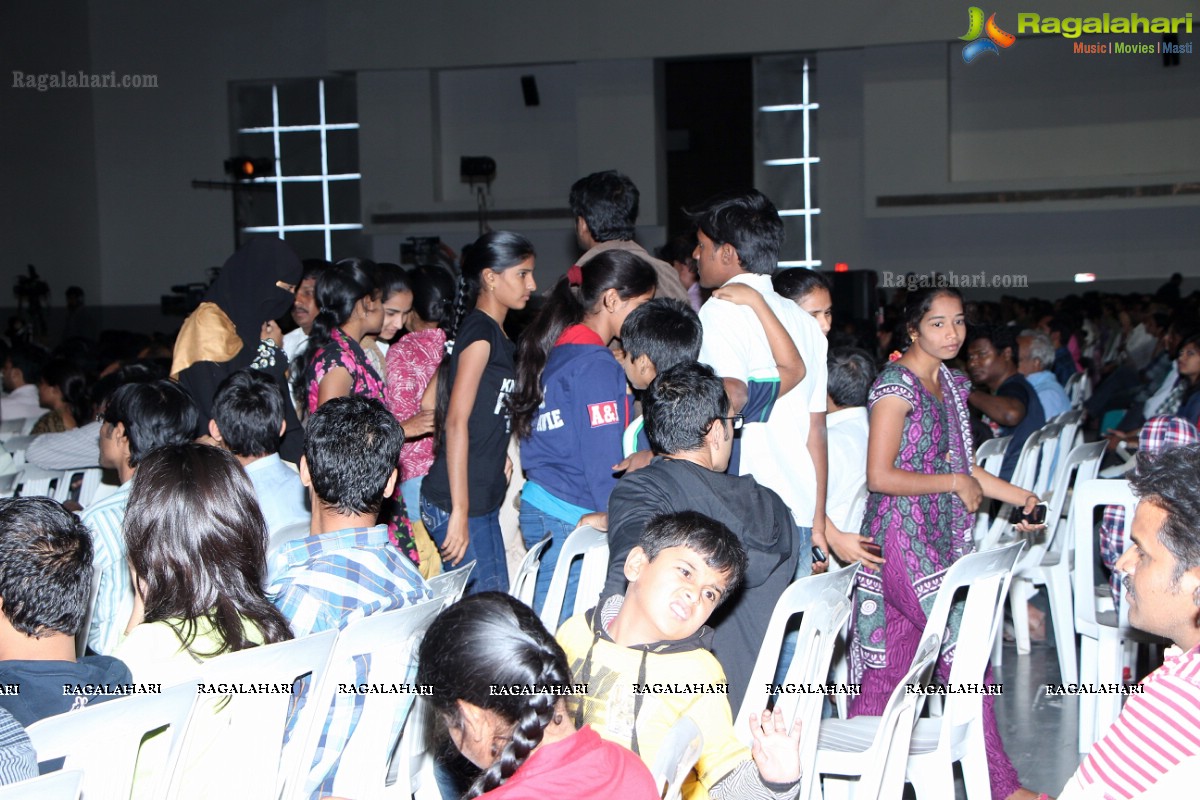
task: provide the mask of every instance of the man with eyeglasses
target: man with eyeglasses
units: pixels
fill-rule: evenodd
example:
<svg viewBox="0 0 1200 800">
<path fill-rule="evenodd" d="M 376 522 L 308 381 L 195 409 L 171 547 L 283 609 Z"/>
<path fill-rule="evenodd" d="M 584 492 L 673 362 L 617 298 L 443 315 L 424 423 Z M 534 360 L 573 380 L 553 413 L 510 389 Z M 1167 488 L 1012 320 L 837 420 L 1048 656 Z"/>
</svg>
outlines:
<svg viewBox="0 0 1200 800">
<path fill-rule="evenodd" d="M 724 524 L 738 536 L 747 552 L 749 565 L 741 588 L 715 611 L 708 624 L 715 629 L 711 649 L 723 666 L 729 684 L 730 706 L 737 709 L 744 694 L 776 600 L 792 579 L 799 559 L 799 536 L 790 511 L 780 496 L 751 477 L 727 474 L 735 433 L 744 424 L 741 415 L 732 415 L 723 382 L 708 366 L 693 362 L 678 365 L 660 374 L 647 390 L 643 403 L 645 432 L 655 456 L 649 465 L 620 480 L 609 498 L 609 570 L 602 596 L 625 593 L 626 583 L 623 567 L 629 553 L 637 543 L 650 519 L 660 514 L 695 510 Z"/>
<path fill-rule="evenodd" d="M 975 384 L 987 386 L 989 393 L 977 388 L 969 394 L 969 404 L 988 418 L 991 422 L 994 433 L 999 436 L 1012 436 L 998 476 L 1003 480 L 1010 481 L 1021 451 L 1028 437 L 1047 423 L 1044 412 L 1036 391 L 1017 367 L 1016 328 L 996 325 L 981 325 L 971 330 L 968 348 L 968 371 Z"/>
</svg>

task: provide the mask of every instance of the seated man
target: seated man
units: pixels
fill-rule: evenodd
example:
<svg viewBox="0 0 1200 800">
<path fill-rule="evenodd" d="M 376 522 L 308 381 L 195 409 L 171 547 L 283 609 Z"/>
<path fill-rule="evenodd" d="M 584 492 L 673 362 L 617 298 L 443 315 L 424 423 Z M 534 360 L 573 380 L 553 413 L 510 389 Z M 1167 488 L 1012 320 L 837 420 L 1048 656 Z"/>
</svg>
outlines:
<svg viewBox="0 0 1200 800">
<path fill-rule="evenodd" d="M 1 376 L 5 394 L 0 395 L 0 420 L 40 418 L 46 411 L 40 407 L 38 385 L 47 356 L 40 348 L 25 344 L 19 344 L 12 347 L 4 361 Z"/>
<path fill-rule="evenodd" d="M 726 474 L 739 417 L 729 415 L 729 401 L 721 381 L 705 364 L 680 364 L 658 376 L 644 398 L 645 429 L 656 457 L 648 466 L 620 480 L 609 498 L 609 569 L 603 597 L 624 592 L 626 581 L 626 560 L 643 534 L 650 519 L 661 514 L 686 511 L 703 513 L 731 529 L 747 553 L 748 563 L 740 594 L 732 592 L 714 619 L 713 653 L 721 663 L 730 683 L 729 703 L 739 705 L 744 695 L 777 598 L 792 580 L 798 559 L 798 536 L 790 511 L 779 496 L 750 477 Z"/>
<path fill-rule="evenodd" d="M 588 724 L 602 737 L 630 748 L 652 767 L 668 731 L 681 718 L 688 715 L 703 731 L 703 747 L 693 771 L 683 786 L 684 798 L 794 798 L 800 783 L 800 725 L 787 732 L 785 721 L 764 710 L 761 725 L 750 719 L 755 745 L 752 752 L 734 734 L 729 697 L 722 692 L 725 677 L 720 664 L 705 647 L 710 632 L 705 623 L 714 610 L 735 592 L 747 567 L 747 557 L 734 533 L 720 523 L 697 512 L 678 512 L 651 518 L 622 565 L 629 589 L 607 597 L 595 608 L 569 619 L 557 633 L 577 684 L 588 684 L 588 694 L 568 701 L 577 726 Z M 696 691 L 672 692 L 671 685 L 694 687 Z M 654 690 L 665 683 L 667 691 Z"/>
<path fill-rule="evenodd" d="M 862 547 L 864 542 L 870 543 L 870 537 L 859 536 L 864 505 L 859 505 L 857 517 L 852 517 L 854 500 L 866 484 L 866 461 L 869 429 L 867 407 L 868 393 L 875 380 L 877 372 L 874 362 L 865 352 L 856 348 L 838 347 L 829 352 L 827 395 L 828 400 L 827 431 L 829 452 L 834 455 L 829 464 L 826 510 L 826 538 L 833 553 L 844 565 L 859 561 L 869 568 L 878 568 L 883 562 L 883 558 Z"/>
<path fill-rule="evenodd" d="M 242 465 L 254 486 L 270 534 L 290 525 L 309 522 L 310 515 L 305 505 L 307 494 L 296 471 L 283 463 L 278 452 L 286 426 L 283 408 L 283 399 L 274 380 L 262 372 L 247 369 L 234 372 L 221 382 L 214 397 L 209 432 L 218 445 L 232 453 Z"/>
<path fill-rule="evenodd" d="M 1016 367 L 1017 349 L 1015 337 L 1010 327 L 988 324 L 971 329 L 968 350 L 968 367 L 972 380 L 987 387 L 991 393 L 975 389 L 969 393 L 969 403 L 974 408 L 987 416 L 991 421 L 994 433 L 999 436 L 1013 436 L 1004 457 L 998 477 L 1006 481 L 1010 481 L 1026 439 L 1046 423 L 1045 415 L 1037 393 Z"/>
<path fill-rule="evenodd" d="M 0 707 L 8 710 L 25 727 L 44 718 L 85 706 L 91 700 L 102 701 L 112 695 L 82 693 L 75 695 L 63 688 L 83 684 L 116 686 L 133 682 L 130 671 L 122 662 L 109 656 L 92 656 L 76 660 L 76 644 L 91 597 L 92 575 L 92 544 L 86 528 L 57 502 L 43 497 L 0 499 L 0 685 L 18 685 L 19 693 L 0 692 Z"/>
<path fill-rule="evenodd" d="M 1051 370 L 1054 362 L 1054 349 L 1047 335 L 1034 329 L 1026 329 L 1017 337 L 1018 351 L 1018 369 L 1034 388 L 1042 405 L 1045 418 L 1048 422 L 1061 414 L 1071 410 L 1071 403 L 1064 389 Z"/>
<path fill-rule="evenodd" d="M 1115 565 L 1123 573 L 1131 625 L 1174 642 L 1163 665 L 1140 683 L 1140 693 L 1130 695 L 1117 721 L 1092 749 L 1059 796 L 1061 800 L 1101 797 L 1139 797 L 1170 776 L 1181 763 L 1200 755 L 1200 656 L 1200 498 L 1195 491 L 1200 482 L 1200 444 L 1168 450 L 1152 459 L 1141 456 L 1131 483 L 1140 500 L 1132 524 L 1132 546 Z"/>
<path fill-rule="evenodd" d="M 152 450 L 163 445 L 189 443 L 198 421 L 198 412 L 191 398 L 178 384 L 168 380 L 160 380 L 150 383 L 128 384 L 115 391 L 102 414 L 103 420 L 99 435 L 101 466 L 117 471 L 120 486 L 115 492 L 88 507 L 81 516 L 92 536 L 95 569 L 99 572 L 99 587 L 88 634 L 88 645 L 96 654 L 111 654 L 125 630 L 133 610 L 134 597 L 122 528 L 133 477 L 141 460 Z"/>
<path fill-rule="evenodd" d="M 309 418 L 299 476 L 309 492 L 312 509 L 311 535 L 291 541 L 268 557 L 268 595 L 288 620 L 296 637 L 343 627 L 351 621 L 370 614 L 416 604 L 433 596 L 413 562 L 389 541 L 386 524 L 376 524 L 383 497 L 393 495 L 403 433 L 394 416 L 378 401 L 352 396 L 327 401 Z M 338 694 L 325 722 L 325 731 L 305 790 L 315 797 L 329 794 L 342 752 L 360 717 L 365 700 L 361 694 Z M 337 678 L 339 683 L 362 683 L 366 678 L 370 660 L 356 658 L 352 675 L 348 665 L 333 665 L 332 669 L 348 673 Z"/>
</svg>

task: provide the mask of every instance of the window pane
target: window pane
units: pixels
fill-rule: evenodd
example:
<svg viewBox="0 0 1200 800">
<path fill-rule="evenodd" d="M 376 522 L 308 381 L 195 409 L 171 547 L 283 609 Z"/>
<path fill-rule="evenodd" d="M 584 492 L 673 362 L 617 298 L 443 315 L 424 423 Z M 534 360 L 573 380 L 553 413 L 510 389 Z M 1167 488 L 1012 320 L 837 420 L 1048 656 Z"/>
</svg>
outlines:
<svg viewBox="0 0 1200 800">
<path fill-rule="evenodd" d="M 369 257 L 366 247 L 366 243 L 360 231 L 356 230 L 345 231 L 341 230 L 331 231 L 332 258 L 336 260 L 353 257 Z"/>
<path fill-rule="evenodd" d="M 284 220 L 286 225 L 301 225 L 324 224 L 324 212 L 322 186 L 321 182 L 304 182 L 302 183 L 284 183 L 283 188 L 284 210 Z"/>
<path fill-rule="evenodd" d="M 360 182 L 356 180 L 330 181 L 329 186 L 330 208 L 330 223 L 361 223 L 360 200 Z"/>
<path fill-rule="evenodd" d="M 255 133 L 253 134 L 239 134 L 237 138 L 237 150 L 236 155 L 254 158 L 262 158 L 269 159 L 274 165 L 274 142 L 272 133 Z M 273 167 L 270 174 L 274 174 Z"/>
<path fill-rule="evenodd" d="M 354 78 L 326 78 L 325 83 L 325 110 L 327 123 L 350 123 L 357 122 L 357 102 L 355 82 Z"/>
<path fill-rule="evenodd" d="M 314 125 L 320 123 L 318 83 L 316 79 L 310 80 L 284 81 L 278 84 L 278 94 L 280 125 Z"/>
<path fill-rule="evenodd" d="M 325 258 L 325 235 L 323 231 L 305 232 L 286 232 L 285 240 L 301 259 L 314 258 Z"/>
<path fill-rule="evenodd" d="M 282 175 L 292 176 L 309 175 L 321 175 L 321 144 L 319 132 L 280 132 L 280 161 L 279 168 Z"/>
<path fill-rule="evenodd" d="M 327 132 L 326 137 L 328 165 L 329 174 L 346 174 L 358 172 L 358 130 L 333 130 Z"/>
<path fill-rule="evenodd" d="M 268 84 L 243 84 L 235 87 L 234 93 L 235 111 L 235 128 L 258 127 L 264 127 L 271 126 L 273 118 L 272 107 L 272 86 Z"/>
<path fill-rule="evenodd" d="M 274 183 L 268 184 L 250 184 L 238 189 L 240 222 L 241 226 L 250 227 L 273 226 L 278 225 L 276 187 Z"/>
</svg>

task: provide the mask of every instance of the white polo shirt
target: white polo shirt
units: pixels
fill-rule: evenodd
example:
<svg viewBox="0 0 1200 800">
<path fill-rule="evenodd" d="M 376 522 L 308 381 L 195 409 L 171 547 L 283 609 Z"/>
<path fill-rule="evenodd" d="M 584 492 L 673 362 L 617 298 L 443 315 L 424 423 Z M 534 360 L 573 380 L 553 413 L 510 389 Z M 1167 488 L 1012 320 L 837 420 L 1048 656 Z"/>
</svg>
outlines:
<svg viewBox="0 0 1200 800">
<path fill-rule="evenodd" d="M 762 294 L 793 340 L 805 364 L 805 380 L 777 401 L 767 423 L 746 423 L 741 433 L 740 475 L 752 474 L 758 482 L 776 491 L 790 508 L 798 526 L 811 527 L 814 519 L 816 475 L 807 444 L 811 413 L 823 413 L 826 409 L 827 370 L 827 342 L 817 322 L 794 303 L 774 292 L 770 276 L 742 273 L 729 281 L 751 286 Z M 710 297 L 699 313 L 704 333 L 699 360 L 711 366 L 718 375 L 746 381 L 753 372 L 776 367 L 763 329 L 752 309 Z"/>
</svg>

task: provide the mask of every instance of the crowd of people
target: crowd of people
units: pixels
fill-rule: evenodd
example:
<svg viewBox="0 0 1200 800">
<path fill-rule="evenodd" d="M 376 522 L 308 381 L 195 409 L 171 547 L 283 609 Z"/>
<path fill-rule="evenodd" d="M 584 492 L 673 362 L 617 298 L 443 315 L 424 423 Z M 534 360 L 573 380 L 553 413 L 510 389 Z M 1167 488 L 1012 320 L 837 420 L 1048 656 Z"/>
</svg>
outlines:
<svg viewBox="0 0 1200 800">
<path fill-rule="evenodd" d="M 20 727 L 88 703 L 54 690 L 64 683 L 173 682 L 218 655 L 341 627 L 356 618 L 429 600 L 428 577 L 470 566 L 465 598 L 441 613 L 424 636 L 415 673 L 465 761 L 438 768 L 444 796 L 658 797 L 648 771 L 675 722 L 689 715 L 704 729 L 704 744 L 685 797 L 788 798 L 799 792 L 801 739 L 818 735 L 765 708 L 751 718 L 751 747 L 733 729 L 777 597 L 798 577 L 859 562 L 848 654 L 854 684 L 850 715 L 878 715 L 909 667 L 943 573 L 973 548 L 974 512 L 995 500 L 1031 513 L 1041 498 L 1010 481 L 1023 440 L 1072 406 L 1067 386 L 1089 379 L 1088 430 L 1107 439 L 1115 460 L 1141 440 L 1133 553 L 1119 553 L 1123 519 L 1107 513 L 1100 532 L 1106 574 L 1125 578 L 1136 624 L 1171 638 L 1183 651 L 1149 679 L 1200 723 L 1200 531 L 1184 477 L 1200 477 L 1200 339 L 1196 295 L 1182 299 L 1177 278 L 1150 296 L 968 302 L 952 287 L 911 287 L 881 298 L 878 335 L 840 317 L 827 275 L 806 269 L 777 269 L 784 227 L 771 201 L 758 191 L 720 196 L 691 212 L 694 229 L 653 256 L 633 241 L 639 194 L 629 178 L 612 171 L 582 177 L 569 192 L 582 256 L 540 295 L 535 247 L 517 232 L 487 232 L 462 251 L 409 269 L 359 258 L 302 262 L 281 239 L 254 237 L 232 257 L 171 342 L 105 332 L 97 342 L 73 335 L 49 352 L 26 340 L 4 342 L 2 420 L 29 419 L 25 461 L 51 470 L 105 468 L 113 483 L 83 508 L 30 496 L 0 501 L 0 683 L 21 684 L 19 697 L 0 696 L 0 727 L 10 713 Z M 557 632 L 539 623 L 556 558 L 570 532 L 585 524 L 607 533 L 610 559 L 596 607 L 572 616 L 579 566 L 571 573 Z M 1129 784 L 1130 758 L 1111 737 L 1154 739 L 1139 719 L 1164 712 L 1143 698 L 1083 764 L 1067 790 L 1081 797 Z M 518 535 L 529 548 L 548 540 L 530 607 L 512 598 L 501 511 L 514 470 L 514 441 L 522 475 Z M 364 699 L 347 693 L 331 706 L 306 788 L 316 798 L 329 793 Z M 993 798 L 1034 799 L 1008 759 L 990 695 L 982 714 Z M 1200 750 L 1196 729 L 1172 739 L 1173 755 L 1135 765 L 1145 787 Z M 210 702 L 197 723 L 206 758 L 227 745 L 220 702 Z M 975 446 L 990 436 L 1013 436 L 997 476 L 975 465 Z M 221 792 L 221 775 L 191 764 L 185 792 L 200 797 Z M 659 682 L 729 687 L 724 693 L 644 694 L 636 686 Z M 953 617 L 936 678 L 946 681 L 957 634 Z M 533 686 L 538 691 L 496 697 L 492 684 Z M 364 678 L 367 662 L 344 665 L 346 683 Z M 794 630 L 784 641 L 781 671 L 796 647 Z"/>
</svg>

